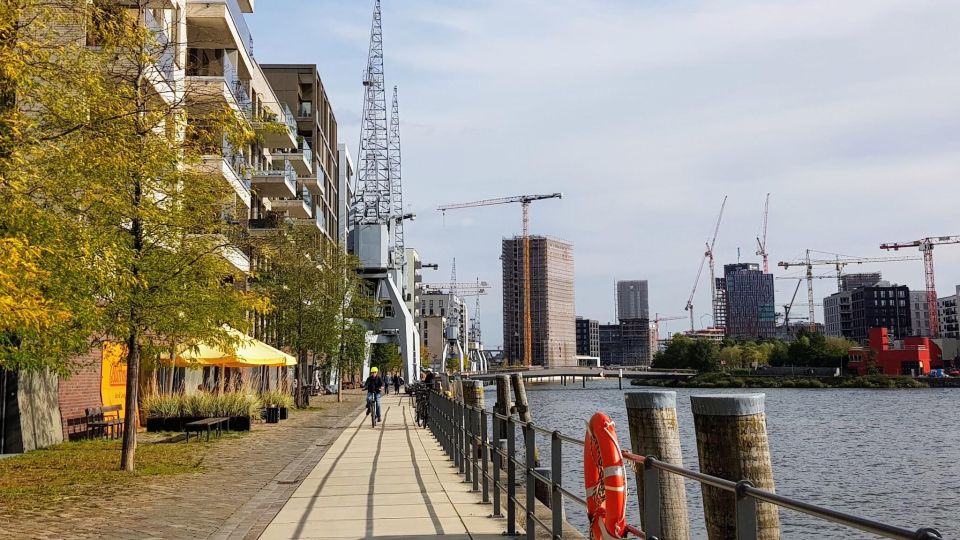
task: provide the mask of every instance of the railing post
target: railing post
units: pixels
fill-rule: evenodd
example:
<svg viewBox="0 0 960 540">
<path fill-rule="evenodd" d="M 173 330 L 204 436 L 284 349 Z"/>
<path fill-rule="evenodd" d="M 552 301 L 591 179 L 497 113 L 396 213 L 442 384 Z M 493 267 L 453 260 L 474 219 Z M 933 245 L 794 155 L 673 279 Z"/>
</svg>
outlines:
<svg viewBox="0 0 960 540">
<path fill-rule="evenodd" d="M 480 415 L 481 447 L 481 453 L 482 487 L 482 503 L 489 503 L 489 488 L 488 484 L 489 462 L 490 457 L 489 448 L 487 410 L 481 409 L 479 415 Z"/>
<path fill-rule="evenodd" d="M 661 471 L 654 466 L 655 460 L 651 457 L 647 457 L 644 462 L 642 468 L 643 497 L 642 500 L 642 518 L 643 530 L 648 536 L 660 538 L 662 534 L 660 494 L 660 477 Z"/>
<path fill-rule="evenodd" d="M 480 492 L 480 466 L 479 459 L 480 455 L 479 438 L 479 434 L 480 412 L 474 409 L 470 409 L 471 419 L 471 448 L 472 478 L 473 481 L 472 492 Z"/>
<path fill-rule="evenodd" d="M 506 420 L 507 456 L 507 530 L 507 534 L 512 536 L 516 534 L 516 465 L 515 461 L 516 443 L 516 426 L 514 418 L 511 416 Z"/>
<path fill-rule="evenodd" d="M 737 483 L 736 496 L 736 540 L 757 540 L 757 534 L 758 516 L 757 513 L 757 501 L 745 493 L 745 488 L 753 486 L 749 481 L 741 481 Z"/>
<path fill-rule="evenodd" d="M 562 482 L 562 442 L 560 431 L 554 431 L 551 436 L 551 520 L 553 538 L 556 539 L 562 538 L 563 532 L 563 495 L 560 489 Z"/>
<path fill-rule="evenodd" d="M 528 540 L 535 540 L 536 532 L 536 522 L 534 521 L 536 497 L 536 485 L 537 479 L 533 476 L 536 442 L 536 435 L 532 422 L 527 422 L 523 424 L 523 430 L 525 449 L 525 459 L 524 463 L 526 488 L 525 507 L 526 505 L 526 515 L 525 524 L 526 536 Z"/>
<path fill-rule="evenodd" d="M 463 456 L 464 458 L 463 445 L 464 433 L 462 402 L 454 400 L 454 420 L 456 460 L 455 463 L 457 466 L 460 474 L 464 474 L 465 470 Z"/>
<path fill-rule="evenodd" d="M 463 411 L 464 438 L 463 443 L 463 447 L 464 471 L 465 475 L 464 480 L 465 483 L 472 483 L 472 458 L 471 454 L 472 442 L 472 412 L 468 404 L 461 402 L 461 407 Z"/>
<path fill-rule="evenodd" d="M 501 426 L 501 422 L 494 416 L 492 422 L 493 436 L 491 448 L 492 448 L 493 462 L 493 517 L 502 517 L 501 510 L 501 466 L 503 453 L 501 443 L 502 439 Z"/>
</svg>

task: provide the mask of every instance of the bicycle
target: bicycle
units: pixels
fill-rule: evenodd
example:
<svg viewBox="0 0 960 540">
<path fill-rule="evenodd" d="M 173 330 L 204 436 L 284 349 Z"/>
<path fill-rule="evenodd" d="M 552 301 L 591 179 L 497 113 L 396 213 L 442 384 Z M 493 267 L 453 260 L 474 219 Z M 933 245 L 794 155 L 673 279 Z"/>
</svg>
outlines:
<svg viewBox="0 0 960 540">
<path fill-rule="evenodd" d="M 378 421 L 377 408 L 377 400 L 378 394 L 370 392 L 368 392 L 367 401 L 367 414 L 370 415 L 372 428 L 376 428 L 376 425 Z"/>
</svg>

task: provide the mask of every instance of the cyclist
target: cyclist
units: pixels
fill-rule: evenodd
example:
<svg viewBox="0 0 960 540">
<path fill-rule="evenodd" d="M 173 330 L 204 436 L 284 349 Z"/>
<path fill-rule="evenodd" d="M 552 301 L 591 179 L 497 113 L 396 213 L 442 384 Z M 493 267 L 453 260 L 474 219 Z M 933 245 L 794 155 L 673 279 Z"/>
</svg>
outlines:
<svg viewBox="0 0 960 540">
<path fill-rule="evenodd" d="M 381 419 L 380 394 L 384 386 L 384 381 L 379 375 L 378 368 L 374 366 L 370 370 L 370 374 L 364 383 L 364 388 L 367 392 L 367 408 L 366 415 L 370 415 L 373 403 L 375 403 L 375 412 L 378 423 Z"/>
</svg>

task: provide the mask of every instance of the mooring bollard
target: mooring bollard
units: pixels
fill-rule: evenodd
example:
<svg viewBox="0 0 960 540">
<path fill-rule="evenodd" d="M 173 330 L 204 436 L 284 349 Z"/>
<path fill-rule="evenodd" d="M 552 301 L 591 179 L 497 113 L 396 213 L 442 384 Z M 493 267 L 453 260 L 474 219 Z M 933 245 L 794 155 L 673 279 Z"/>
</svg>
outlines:
<svg viewBox="0 0 960 540">
<path fill-rule="evenodd" d="M 764 410 L 764 394 L 726 395 L 692 396 L 691 401 L 694 417 L 700 468 L 701 472 L 735 482 L 746 481 L 762 490 L 775 491 Z M 704 484 L 702 488 L 706 526 L 709 540 L 744 539 L 774 540 L 780 538 L 778 509 L 775 505 L 757 502 Z"/>
<path fill-rule="evenodd" d="M 512 388 L 515 402 L 516 411 L 519 419 L 524 422 L 528 422 L 532 421 L 532 417 L 527 399 L 523 378 L 521 374 L 512 374 L 510 378 Z"/>
<path fill-rule="evenodd" d="M 634 454 L 653 457 L 668 464 L 683 466 L 676 408 L 676 391 L 644 391 L 626 393 L 625 398 L 632 450 Z M 690 539 L 687 504 L 683 478 L 679 476 L 644 467 L 636 476 L 642 525 L 645 533 L 663 540 L 686 540 Z M 647 482 L 660 487 L 648 497 L 643 483 Z"/>
</svg>

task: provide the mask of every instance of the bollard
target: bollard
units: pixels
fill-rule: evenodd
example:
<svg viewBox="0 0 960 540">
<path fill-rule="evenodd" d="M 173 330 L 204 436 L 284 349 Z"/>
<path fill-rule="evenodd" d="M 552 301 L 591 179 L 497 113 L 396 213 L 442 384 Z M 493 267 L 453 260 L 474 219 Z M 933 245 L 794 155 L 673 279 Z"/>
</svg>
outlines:
<svg viewBox="0 0 960 540">
<path fill-rule="evenodd" d="M 668 464 L 682 466 L 682 457 L 676 407 L 676 392 L 667 391 L 626 392 L 625 398 L 632 450 L 634 454 L 653 457 Z M 636 475 L 642 525 L 645 532 L 662 540 L 690 540 L 686 495 L 683 477 L 655 470 L 646 470 Z M 657 474 L 659 489 L 649 498 L 645 498 L 644 477 Z"/>
<path fill-rule="evenodd" d="M 582 388 L 585 388 L 586 386 L 586 375 L 582 375 L 581 379 L 582 381 Z"/>
<path fill-rule="evenodd" d="M 622 390 L 623 386 L 622 384 L 623 380 L 623 370 L 619 368 L 618 373 L 618 379 L 619 389 Z"/>
<path fill-rule="evenodd" d="M 745 481 L 761 489 L 774 492 L 774 484 L 764 410 L 764 394 L 728 394 L 726 395 L 692 396 L 691 401 L 694 417 L 700 468 L 701 472 L 736 482 Z M 767 503 L 756 503 L 754 514 L 750 516 L 754 501 L 704 484 L 702 488 L 705 519 L 709 540 L 744 539 L 773 540 L 781 538 L 777 506 Z"/>
<path fill-rule="evenodd" d="M 515 407 L 519 419 L 524 422 L 532 422 L 532 416 L 529 407 L 523 378 L 521 374 L 512 374 L 510 380 L 515 399 Z"/>
</svg>

